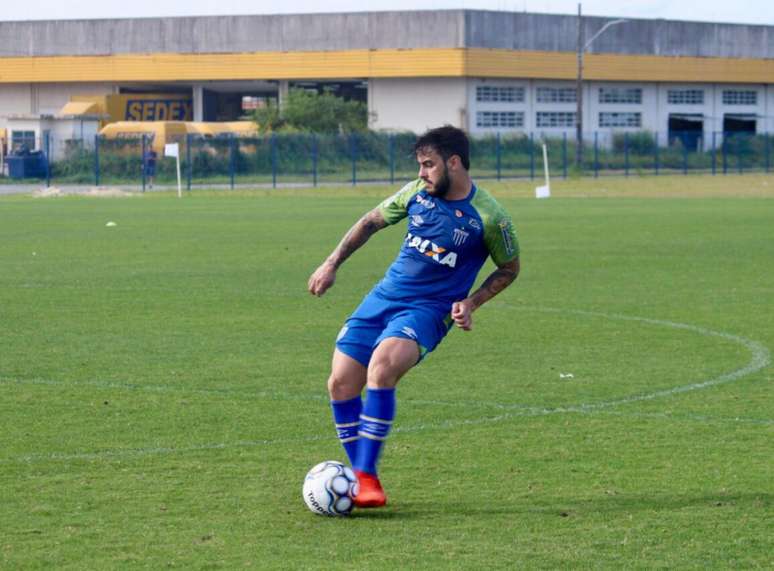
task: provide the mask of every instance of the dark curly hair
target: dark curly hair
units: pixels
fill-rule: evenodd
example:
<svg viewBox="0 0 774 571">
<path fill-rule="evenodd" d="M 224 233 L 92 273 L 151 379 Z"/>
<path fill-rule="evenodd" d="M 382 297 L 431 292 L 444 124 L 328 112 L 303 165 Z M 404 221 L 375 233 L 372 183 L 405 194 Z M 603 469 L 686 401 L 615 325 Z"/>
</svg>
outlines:
<svg viewBox="0 0 774 571">
<path fill-rule="evenodd" d="M 451 156 L 456 155 L 461 159 L 462 164 L 466 170 L 470 170 L 469 145 L 469 141 L 467 136 L 463 130 L 449 125 L 443 126 L 429 130 L 417 138 L 414 147 L 414 154 L 420 151 L 429 148 L 437 152 L 443 159 L 445 163 Z"/>
</svg>

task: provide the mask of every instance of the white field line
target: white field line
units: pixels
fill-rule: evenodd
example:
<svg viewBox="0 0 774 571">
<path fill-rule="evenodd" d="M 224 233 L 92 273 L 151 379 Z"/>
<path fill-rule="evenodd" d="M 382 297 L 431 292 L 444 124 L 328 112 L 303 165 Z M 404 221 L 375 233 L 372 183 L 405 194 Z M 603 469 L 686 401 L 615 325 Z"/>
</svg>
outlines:
<svg viewBox="0 0 774 571">
<path fill-rule="evenodd" d="M 335 434 L 331 429 L 330 433 L 289 438 L 242 440 L 225 443 L 207 443 L 196 445 L 177 447 L 154 447 L 132 448 L 87 452 L 30 454 L 0 459 L 0 464 L 31 463 L 54 461 L 92 461 L 122 459 L 159 455 L 179 454 L 203 451 L 237 449 L 335 440 Z M 393 432 L 408 434 L 437 430 L 445 430 L 464 427 L 490 425 L 517 418 L 547 416 L 557 414 L 577 414 L 585 416 L 610 415 L 626 418 L 654 419 L 660 421 L 699 422 L 707 424 L 745 424 L 765 426 L 774 426 L 774 419 L 767 419 L 736 417 L 716 417 L 704 415 L 685 415 L 661 413 L 640 413 L 632 411 L 576 410 L 556 410 L 513 411 L 494 416 L 401 426 L 394 428 Z"/>
<path fill-rule="evenodd" d="M 86 380 L 78 381 L 65 381 L 41 378 L 24 379 L 0 376 L 0 384 L 38 385 L 47 386 L 55 386 L 64 388 L 73 387 L 91 387 L 100 389 L 134 391 L 166 393 L 197 394 L 212 396 L 218 395 L 227 397 L 236 395 L 268 400 L 287 400 L 328 401 L 328 397 L 322 394 L 318 395 L 303 395 L 282 391 L 252 391 L 248 389 L 222 388 L 194 388 L 169 385 L 160 385 L 138 384 L 115 381 Z"/>
<path fill-rule="evenodd" d="M 512 309 L 583 315 L 593 317 L 645 323 L 690 331 L 703 335 L 717 337 L 744 346 L 751 354 L 751 360 L 743 367 L 708 380 L 643 394 L 635 395 L 598 403 L 588 403 L 559 407 L 534 407 L 482 401 L 463 401 L 458 403 L 417 399 L 407 402 L 446 406 L 484 406 L 509 411 L 499 415 L 396 427 L 395 432 L 409 433 L 435 429 L 448 429 L 501 422 L 512 418 L 571 413 L 586 414 L 596 413 L 615 414 L 619 416 L 709 422 L 738 422 L 762 425 L 774 424 L 774 420 L 696 415 L 674 415 L 661 413 L 614 412 L 604 410 L 620 405 L 662 398 L 732 382 L 759 371 L 771 364 L 771 355 L 768 349 L 760 343 L 739 336 L 682 323 L 647 318 L 597 312 L 540 307 L 534 308 L 516 308 L 502 304 L 496 305 Z M 213 443 L 182 447 L 153 447 L 134 449 L 121 449 L 92 452 L 31 454 L 0 459 L 0 464 L 54 460 L 93 460 L 223 449 L 315 441 L 331 438 L 333 436 L 319 435 L 289 439 L 273 439 L 238 441 L 230 443 Z M 178 389 L 174 387 L 139 385 L 94 381 L 68 383 L 43 379 L 22 380 L 0 377 L 0 383 L 38 384 L 57 386 L 83 385 L 104 388 L 128 390 L 148 390 L 160 392 L 181 392 L 211 394 L 234 394 L 275 399 L 326 400 L 323 396 L 317 397 L 292 395 L 288 393 L 236 391 L 228 389 Z"/>
</svg>

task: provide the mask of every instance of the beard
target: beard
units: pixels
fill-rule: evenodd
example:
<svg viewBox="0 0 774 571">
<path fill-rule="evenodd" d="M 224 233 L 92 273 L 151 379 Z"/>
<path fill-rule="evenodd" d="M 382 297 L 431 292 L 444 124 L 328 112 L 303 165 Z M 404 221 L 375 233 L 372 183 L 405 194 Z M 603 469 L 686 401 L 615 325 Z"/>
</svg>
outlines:
<svg viewBox="0 0 774 571">
<path fill-rule="evenodd" d="M 440 198 L 444 198 L 448 193 L 450 189 L 450 180 L 448 174 L 448 169 L 445 167 L 442 175 L 440 179 L 433 185 L 433 189 L 428 191 L 429 194 L 435 197 Z"/>
</svg>

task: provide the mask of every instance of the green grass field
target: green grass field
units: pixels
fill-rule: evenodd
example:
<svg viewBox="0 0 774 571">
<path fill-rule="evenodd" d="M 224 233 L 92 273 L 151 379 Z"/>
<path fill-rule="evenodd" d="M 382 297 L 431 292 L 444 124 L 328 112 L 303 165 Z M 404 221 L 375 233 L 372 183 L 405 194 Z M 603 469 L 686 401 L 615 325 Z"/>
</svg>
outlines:
<svg viewBox="0 0 774 571">
<path fill-rule="evenodd" d="M 774 176 L 572 180 L 555 184 L 555 197 L 545 202 L 529 198 L 533 183 L 487 184 L 514 216 L 521 239 L 523 272 L 517 283 L 476 314 L 473 332 L 453 331 L 435 353 L 400 382 L 396 425 L 382 461 L 382 478 L 391 499 L 388 508 L 335 519 L 315 516 L 303 505 L 300 490 L 305 471 L 321 460 L 343 458 L 332 426 L 324 387 L 334 338 L 342 322 L 394 258 L 405 227 L 382 231 L 340 269 L 336 286 L 320 300 L 306 294 L 306 279 L 357 217 L 395 189 L 383 187 L 245 192 L 196 192 L 180 200 L 167 193 L 121 199 L 0 197 L 0 569 L 213 568 L 305 569 L 774 568 Z"/>
</svg>

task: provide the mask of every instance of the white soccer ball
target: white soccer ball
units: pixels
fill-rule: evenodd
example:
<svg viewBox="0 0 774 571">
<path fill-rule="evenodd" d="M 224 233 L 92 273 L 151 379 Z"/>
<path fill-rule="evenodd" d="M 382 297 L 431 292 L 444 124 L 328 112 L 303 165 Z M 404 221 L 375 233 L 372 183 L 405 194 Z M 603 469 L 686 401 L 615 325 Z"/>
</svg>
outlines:
<svg viewBox="0 0 774 571">
<path fill-rule="evenodd" d="M 353 507 L 353 501 L 359 490 L 359 484 L 353 471 L 348 467 L 337 461 L 325 461 L 314 466 L 307 474 L 303 486 L 303 498 L 308 508 L 316 514 L 331 516 L 339 516 L 348 515 Z"/>
</svg>

